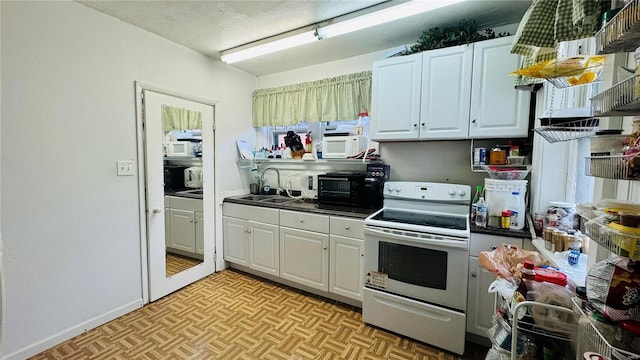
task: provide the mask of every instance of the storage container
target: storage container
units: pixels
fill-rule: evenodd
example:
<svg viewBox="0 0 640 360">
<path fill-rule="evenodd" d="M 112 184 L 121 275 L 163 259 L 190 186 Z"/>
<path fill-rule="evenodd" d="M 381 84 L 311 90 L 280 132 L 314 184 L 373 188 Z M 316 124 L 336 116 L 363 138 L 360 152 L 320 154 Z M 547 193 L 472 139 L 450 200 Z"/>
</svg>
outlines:
<svg viewBox="0 0 640 360">
<path fill-rule="evenodd" d="M 526 203 L 527 180 L 507 180 L 491 179 L 485 178 L 485 200 L 488 206 L 488 213 L 490 217 L 493 216 L 501 217 L 501 213 L 504 208 L 506 200 L 510 197 L 512 192 L 518 192 L 520 197 L 525 200 Z"/>
<path fill-rule="evenodd" d="M 590 150 L 591 156 L 605 156 L 618 155 L 622 154 L 625 146 L 629 139 L 629 135 L 598 135 L 591 138 L 590 143 Z"/>
</svg>

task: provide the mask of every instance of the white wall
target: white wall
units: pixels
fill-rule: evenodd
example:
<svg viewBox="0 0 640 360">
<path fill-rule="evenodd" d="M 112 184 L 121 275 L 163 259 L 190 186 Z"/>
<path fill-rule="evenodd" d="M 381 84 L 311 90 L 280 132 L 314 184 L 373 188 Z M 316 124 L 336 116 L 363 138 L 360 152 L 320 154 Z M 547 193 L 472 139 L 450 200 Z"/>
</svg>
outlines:
<svg viewBox="0 0 640 360">
<path fill-rule="evenodd" d="M 380 60 L 395 52 L 401 51 L 401 48 L 393 48 L 344 59 L 278 73 L 260 76 L 258 79 L 258 88 L 268 88 L 319 80 L 357 72 L 367 71 L 371 71 L 373 61 Z"/>
<path fill-rule="evenodd" d="M 240 183 L 240 173 L 235 164 L 235 138 L 251 129 L 251 94 L 258 82 L 255 77 L 152 34 L 73 2 L 46 2 L 3 2 L 1 10 L 2 50 L 1 54 L 2 102 L 0 127 L 2 200 L 1 204 L 5 299 L 3 311 L 4 342 L 3 355 L 8 358 L 24 358 L 142 305 L 141 248 L 137 177 L 116 177 L 116 160 L 136 159 L 136 131 L 134 81 L 138 80 L 178 92 L 216 100 L 216 151 L 217 190 L 223 193 L 236 190 Z M 220 220 L 217 231 L 221 234 Z"/>
</svg>

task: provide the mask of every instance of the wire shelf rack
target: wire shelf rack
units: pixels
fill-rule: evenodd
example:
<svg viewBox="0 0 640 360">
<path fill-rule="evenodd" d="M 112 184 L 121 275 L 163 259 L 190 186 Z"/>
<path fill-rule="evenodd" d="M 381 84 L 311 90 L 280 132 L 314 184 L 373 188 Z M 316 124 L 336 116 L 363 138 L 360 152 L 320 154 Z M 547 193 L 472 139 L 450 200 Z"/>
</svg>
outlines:
<svg viewBox="0 0 640 360">
<path fill-rule="evenodd" d="M 608 359 L 623 360 L 635 360 L 640 359 L 640 354 L 636 354 L 627 350 L 623 350 L 615 340 L 602 334 L 606 332 L 599 329 L 597 324 L 586 315 L 583 309 L 583 301 L 578 298 L 572 298 L 574 315 L 578 319 L 578 329 L 577 354 L 582 354 L 586 352 L 596 352 Z"/>
<path fill-rule="evenodd" d="M 619 83 L 591 98 L 592 112 L 595 116 L 621 116 L 637 114 L 640 110 L 640 75 L 635 75 Z"/>
<path fill-rule="evenodd" d="M 612 156 L 598 156 L 586 157 L 586 162 L 585 169 L 586 175 L 591 176 L 621 180 L 636 180 L 640 179 L 640 156 L 636 155 L 616 155 Z"/>
<path fill-rule="evenodd" d="M 638 41 L 640 38 L 640 0 L 634 0 L 629 3 L 617 14 L 599 31 L 595 34 L 596 44 L 596 52 L 599 54 L 607 54 L 619 52 L 629 52 L 638 47 Z"/>
<path fill-rule="evenodd" d="M 598 129 L 599 119 L 595 118 L 589 118 L 577 120 L 535 128 L 535 132 L 542 136 L 548 143 L 562 142 L 582 138 L 591 137 L 595 135 Z"/>
<path fill-rule="evenodd" d="M 584 226 L 585 233 L 589 236 L 591 240 L 604 247 L 615 254 L 637 260 L 640 260 L 640 236 L 625 233 L 611 228 L 606 224 L 599 222 L 597 218 L 586 222 Z"/>
</svg>

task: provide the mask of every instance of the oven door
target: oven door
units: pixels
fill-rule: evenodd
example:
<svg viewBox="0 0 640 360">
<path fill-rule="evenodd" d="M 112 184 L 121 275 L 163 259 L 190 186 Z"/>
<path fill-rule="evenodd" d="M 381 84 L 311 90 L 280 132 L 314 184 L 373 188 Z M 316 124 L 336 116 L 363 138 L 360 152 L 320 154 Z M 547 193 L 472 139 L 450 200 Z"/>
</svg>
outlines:
<svg viewBox="0 0 640 360">
<path fill-rule="evenodd" d="M 466 307 L 468 263 L 468 240 L 444 236 L 365 225 L 364 234 L 365 287 L 376 289 L 395 294 L 464 311 Z"/>
</svg>

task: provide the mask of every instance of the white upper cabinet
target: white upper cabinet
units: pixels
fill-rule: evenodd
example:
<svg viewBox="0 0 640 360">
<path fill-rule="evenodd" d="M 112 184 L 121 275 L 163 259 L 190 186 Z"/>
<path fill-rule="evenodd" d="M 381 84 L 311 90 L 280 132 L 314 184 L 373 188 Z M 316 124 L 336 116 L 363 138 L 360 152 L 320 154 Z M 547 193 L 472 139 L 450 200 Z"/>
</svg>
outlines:
<svg viewBox="0 0 640 360">
<path fill-rule="evenodd" d="M 519 57 L 510 53 L 512 36 L 463 45 L 383 60 L 373 63 L 373 76 L 371 127 L 372 140 L 376 141 L 484 138 L 509 137 L 527 137 L 530 92 L 516 90 L 510 73 L 519 67 Z"/>
<path fill-rule="evenodd" d="M 462 45 L 435 51 L 429 51 L 423 52 L 422 81 L 422 93 L 420 117 L 420 139 L 455 139 L 466 138 L 468 133 L 472 71 L 473 51 L 473 46 Z"/>
<path fill-rule="evenodd" d="M 420 120 L 420 114 L 422 58 L 422 54 L 418 53 L 412 55 L 391 58 L 373 63 L 372 95 L 372 118 L 370 130 L 372 140 L 396 140 L 417 139 L 419 133 L 418 124 Z M 373 117 L 379 120 L 374 121 Z"/>
<path fill-rule="evenodd" d="M 514 78 L 508 74 L 520 66 L 520 58 L 510 53 L 512 37 L 505 37 L 496 39 L 474 43 L 474 54 L 471 105 L 471 121 L 469 132 L 469 138 L 522 137 L 527 137 L 530 92 L 515 90 L 514 85 Z"/>
</svg>

